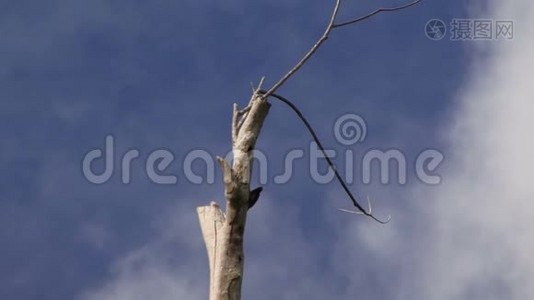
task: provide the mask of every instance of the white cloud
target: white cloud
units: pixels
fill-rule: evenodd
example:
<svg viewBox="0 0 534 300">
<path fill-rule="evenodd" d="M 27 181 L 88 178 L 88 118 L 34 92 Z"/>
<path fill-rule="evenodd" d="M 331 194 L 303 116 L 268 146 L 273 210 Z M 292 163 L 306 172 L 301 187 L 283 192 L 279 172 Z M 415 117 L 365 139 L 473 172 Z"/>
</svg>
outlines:
<svg viewBox="0 0 534 300">
<path fill-rule="evenodd" d="M 154 225 L 160 234 L 149 241 L 145 245 L 126 254 L 114 263 L 110 272 L 111 278 L 102 285 L 81 293 L 79 299 L 84 300 L 134 300 L 157 299 L 165 300 L 184 299 L 201 299 L 207 297 L 207 288 L 204 283 L 208 276 L 207 259 L 198 253 L 205 253 L 201 240 L 200 229 L 195 216 L 182 207 L 178 207 L 156 221 Z M 181 211 L 187 213 L 177 213 Z"/>
<path fill-rule="evenodd" d="M 202 299 L 198 292 L 192 284 L 182 276 L 178 276 L 174 273 L 164 267 L 154 267 L 154 266 L 134 272 L 123 274 L 115 281 L 97 291 L 85 296 L 83 299 L 116 300 L 135 300 L 158 299 L 164 300 L 185 299 Z"/>
<path fill-rule="evenodd" d="M 534 299 L 534 257 L 531 252 L 534 247 L 534 189 L 532 171 L 534 167 L 534 135 L 530 132 L 534 127 L 534 92 L 532 85 L 534 74 L 534 2 L 518 0 L 492 3 L 490 15 L 495 19 L 513 19 L 515 38 L 510 41 L 478 42 L 471 50 L 475 52 L 470 78 L 458 95 L 458 108 L 454 118 L 444 129 L 449 141 L 448 170 L 443 176 L 443 184 L 437 188 L 415 191 L 419 205 L 417 220 L 410 221 L 416 226 L 408 230 L 404 221 L 395 224 L 395 229 L 375 229 L 367 227 L 358 234 L 362 237 L 361 245 L 366 245 L 376 260 L 387 261 L 386 265 L 396 267 L 400 276 L 392 287 L 395 291 L 395 299 Z M 479 14 L 487 18 L 488 12 Z M 378 236 L 379 231 L 388 232 Z"/>
</svg>

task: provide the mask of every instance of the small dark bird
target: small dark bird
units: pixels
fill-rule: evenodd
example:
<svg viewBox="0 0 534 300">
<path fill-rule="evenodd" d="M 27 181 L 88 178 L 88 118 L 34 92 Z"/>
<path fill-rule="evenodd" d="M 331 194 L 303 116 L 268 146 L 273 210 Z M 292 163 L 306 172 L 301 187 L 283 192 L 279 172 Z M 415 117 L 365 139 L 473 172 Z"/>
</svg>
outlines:
<svg viewBox="0 0 534 300">
<path fill-rule="evenodd" d="M 250 191 L 248 203 L 248 209 L 252 208 L 254 205 L 258 200 L 263 189 L 263 187 L 259 187 L 255 189 L 251 191 Z"/>
</svg>

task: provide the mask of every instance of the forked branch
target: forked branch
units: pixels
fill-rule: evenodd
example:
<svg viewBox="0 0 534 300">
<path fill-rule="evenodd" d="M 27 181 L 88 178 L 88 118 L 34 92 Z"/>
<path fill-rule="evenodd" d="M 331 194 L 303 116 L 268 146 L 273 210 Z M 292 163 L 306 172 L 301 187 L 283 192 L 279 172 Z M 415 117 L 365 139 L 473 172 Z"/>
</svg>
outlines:
<svg viewBox="0 0 534 300">
<path fill-rule="evenodd" d="M 389 12 L 401 10 L 415 5 L 422 1 L 423 0 L 417 0 L 410 3 L 396 7 L 386 8 L 379 8 L 368 14 L 358 18 L 354 19 L 353 20 L 333 25 L 332 27 L 335 28 L 341 27 L 359 22 L 372 17 L 373 16 L 382 12 Z"/>
<path fill-rule="evenodd" d="M 333 29 L 338 28 L 356 23 L 365 20 L 374 16 L 382 12 L 388 12 L 397 11 L 413 6 L 424 0 L 416 0 L 408 4 L 396 7 L 388 8 L 380 8 L 368 14 L 358 18 L 342 23 L 336 24 L 336 18 L 341 4 L 341 0 L 336 0 L 335 6 L 329 22 L 322 36 L 318 40 L 311 48 L 292 69 L 288 72 L 265 93 L 264 96 L 266 98 L 273 94 L 280 87 L 304 65 L 318 49 L 328 38 L 330 34 Z"/>
<path fill-rule="evenodd" d="M 281 86 L 295 73 L 296 73 L 327 39 L 330 33 L 333 28 L 334 24 L 340 5 L 341 0 L 336 0 L 336 3 L 328 25 L 324 33 L 308 52 L 304 56 L 291 70 L 287 73 L 270 89 L 264 94 L 264 97 L 268 97 L 272 94 Z"/>
</svg>

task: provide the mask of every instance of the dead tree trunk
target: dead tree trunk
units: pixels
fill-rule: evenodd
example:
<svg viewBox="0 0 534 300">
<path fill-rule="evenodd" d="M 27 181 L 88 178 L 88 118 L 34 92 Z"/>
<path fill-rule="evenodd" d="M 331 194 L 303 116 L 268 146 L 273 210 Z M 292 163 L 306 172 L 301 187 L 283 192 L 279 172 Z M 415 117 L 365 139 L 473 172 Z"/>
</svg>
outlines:
<svg viewBox="0 0 534 300">
<path fill-rule="evenodd" d="M 241 285 L 243 277 L 244 256 L 243 245 L 243 239 L 248 207 L 253 150 L 270 107 L 270 105 L 263 96 L 255 92 L 252 97 L 248 106 L 240 112 L 234 103 L 232 125 L 232 143 L 233 161 L 232 166 L 222 158 L 217 158 L 223 172 L 226 202 L 226 213 L 222 211 L 217 204 L 213 203 L 209 206 L 198 207 L 197 210 L 206 247 L 208 252 L 210 272 L 210 300 L 241 300 Z"/>
</svg>

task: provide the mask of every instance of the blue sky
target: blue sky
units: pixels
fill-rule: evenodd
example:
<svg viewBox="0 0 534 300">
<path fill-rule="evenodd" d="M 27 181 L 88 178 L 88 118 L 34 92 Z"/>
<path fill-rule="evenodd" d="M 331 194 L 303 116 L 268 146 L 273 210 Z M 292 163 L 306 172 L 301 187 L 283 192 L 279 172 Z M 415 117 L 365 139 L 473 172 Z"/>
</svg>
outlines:
<svg viewBox="0 0 534 300">
<path fill-rule="evenodd" d="M 309 49 L 324 30 L 334 1 L 239 1 L 209 2 L 187 1 L 0 1 L 0 276 L 0 299 L 207 299 L 208 265 L 195 208 L 215 200 L 223 204 L 223 189 L 218 169 L 214 185 L 189 183 L 183 171 L 183 159 L 194 149 L 203 149 L 213 156 L 226 154 L 230 149 L 231 103 L 246 104 L 251 94 L 250 84 L 264 76 L 269 87 Z M 278 93 L 296 102 L 328 148 L 341 153 L 352 149 L 358 158 L 371 149 L 398 149 L 408 157 L 408 184 L 380 184 L 378 175 L 366 186 L 357 177 L 351 188 L 359 197 L 372 196 L 375 213 L 394 217 L 385 227 L 337 210 L 351 205 L 337 183 L 319 184 L 313 181 L 306 160 L 296 162 L 291 180 L 284 184 L 266 183 L 259 203 L 250 212 L 247 225 L 244 299 L 412 299 L 526 299 L 534 297 L 534 290 L 527 284 L 534 274 L 534 261 L 527 255 L 534 245 L 531 235 L 533 190 L 528 181 L 532 179 L 534 143 L 524 130 L 532 127 L 532 92 L 529 87 L 534 66 L 531 15 L 534 10 L 529 1 L 454 1 L 446 3 L 428 0 L 403 12 L 382 14 L 357 25 L 335 30 L 323 47 Z M 282 172 L 285 155 L 292 149 L 307 150 L 312 139 L 288 108 L 274 100 L 257 146 L 267 156 L 270 177 Z M 436 17 L 448 23 L 454 18 L 514 19 L 515 38 L 510 41 L 432 41 L 424 35 L 425 22 Z M 88 182 L 82 173 L 82 158 L 91 149 L 103 148 L 108 133 L 115 137 L 116 170 L 109 181 L 99 186 Z M 349 112 L 364 117 L 368 132 L 364 142 L 348 147 L 337 142 L 333 130 L 335 120 Z M 415 177 L 413 166 L 418 153 L 428 148 L 438 149 L 446 158 L 437 171 L 443 180 L 439 186 L 424 185 Z M 157 185 L 146 175 L 144 162 L 152 151 L 163 148 L 173 152 L 175 159 L 167 170 L 179 178 L 175 185 Z M 343 20 L 364 14 L 380 6 L 395 6 L 404 2 L 387 0 L 345 2 L 338 17 Z M 139 149 L 140 158 L 132 164 L 132 183 L 121 184 L 119 157 L 131 148 Z M 195 171 L 202 174 L 203 164 L 195 164 Z"/>
</svg>

